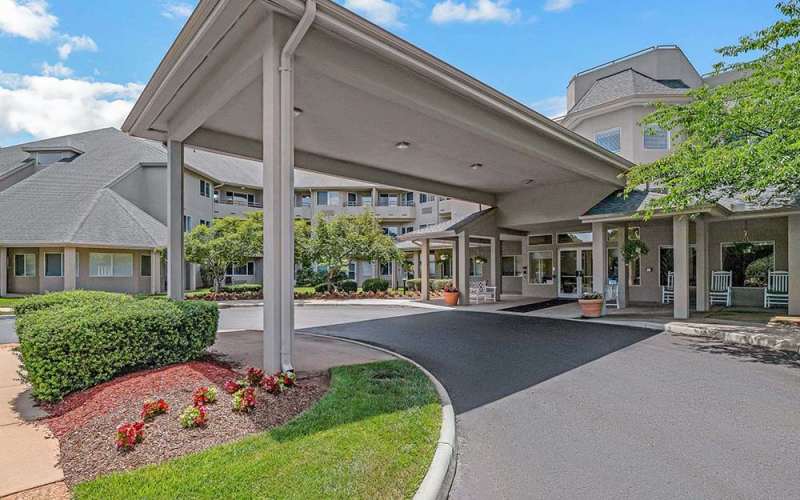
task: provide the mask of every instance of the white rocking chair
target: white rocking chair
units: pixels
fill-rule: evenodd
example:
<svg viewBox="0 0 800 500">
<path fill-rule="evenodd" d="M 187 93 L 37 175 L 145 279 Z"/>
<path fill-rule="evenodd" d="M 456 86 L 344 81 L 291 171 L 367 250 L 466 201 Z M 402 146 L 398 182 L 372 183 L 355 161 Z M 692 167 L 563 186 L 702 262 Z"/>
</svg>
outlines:
<svg viewBox="0 0 800 500">
<path fill-rule="evenodd" d="M 789 296 L 788 298 L 789 276 L 788 271 L 772 271 L 770 270 L 768 274 L 768 281 L 764 296 L 764 307 L 769 308 L 775 306 L 788 306 Z"/>
<path fill-rule="evenodd" d="M 662 304 L 669 304 L 674 302 L 674 271 L 669 271 L 667 277 L 667 285 L 662 287 Z"/>
<path fill-rule="evenodd" d="M 711 287 L 709 293 L 709 299 L 710 305 L 723 304 L 727 307 L 732 306 L 732 291 L 731 287 L 732 283 L 732 275 L 731 271 L 713 271 L 712 274 Z"/>
<path fill-rule="evenodd" d="M 606 307 L 614 307 L 618 310 L 620 308 L 619 301 L 619 285 L 615 282 L 611 282 L 606 286 L 605 295 L 605 303 Z"/>
<path fill-rule="evenodd" d="M 475 281 L 470 284 L 470 302 L 479 303 L 482 301 L 485 303 L 490 301 L 492 302 L 496 302 L 496 287 L 488 286 L 486 281 Z"/>
</svg>

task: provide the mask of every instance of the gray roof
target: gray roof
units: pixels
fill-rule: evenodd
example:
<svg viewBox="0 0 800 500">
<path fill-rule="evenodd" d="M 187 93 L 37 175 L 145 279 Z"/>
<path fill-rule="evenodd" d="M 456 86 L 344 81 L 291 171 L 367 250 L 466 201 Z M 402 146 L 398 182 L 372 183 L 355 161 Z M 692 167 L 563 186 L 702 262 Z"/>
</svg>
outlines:
<svg viewBox="0 0 800 500">
<path fill-rule="evenodd" d="M 619 214 L 633 214 L 642 211 L 650 201 L 663 196 L 659 193 L 642 189 L 633 190 L 628 196 L 624 196 L 624 190 L 619 190 L 609 195 L 587 211 L 583 216 L 593 216 Z"/>
<path fill-rule="evenodd" d="M 164 149 L 159 144 L 132 137 L 112 128 L 108 128 L 0 149 L 0 168 L 6 171 L 13 170 L 29 155 L 21 149 L 39 146 L 66 144 L 85 152 L 70 162 L 51 165 L 4 190 L 0 196 L 0 241 L 17 245 L 30 244 L 65 244 L 152 248 L 164 246 L 166 242 L 166 229 L 164 225 L 109 188 L 113 182 L 142 163 L 164 163 Z"/>
<path fill-rule="evenodd" d="M 263 185 L 262 180 L 263 171 L 261 162 L 243 159 L 221 154 L 213 153 L 198 149 L 186 147 L 184 153 L 184 162 L 186 167 L 221 184 L 261 189 Z"/>
<path fill-rule="evenodd" d="M 425 239 L 433 235 L 440 235 L 443 233 L 456 233 L 466 226 L 476 221 L 485 215 L 494 211 L 496 209 L 492 207 L 480 211 L 474 212 L 464 216 L 435 224 L 430 225 L 424 228 L 398 236 L 398 241 L 410 241 L 418 239 Z"/>
<path fill-rule="evenodd" d="M 573 113 L 581 111 L 625 97 L 657 95 L 684 95 L 688 90 L 685 85 L 680 85 L 679 81 L 666 80 L 663 83 L 630 68 L 597 80 L 568 113 Z"/>
</svg>

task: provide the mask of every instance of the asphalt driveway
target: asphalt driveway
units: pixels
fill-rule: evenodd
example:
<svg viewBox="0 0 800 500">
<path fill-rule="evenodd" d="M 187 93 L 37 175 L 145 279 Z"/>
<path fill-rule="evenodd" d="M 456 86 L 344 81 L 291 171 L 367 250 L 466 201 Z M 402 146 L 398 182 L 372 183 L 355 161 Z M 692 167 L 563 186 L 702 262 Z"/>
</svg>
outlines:
<svg viewBox="0 0 800 500">
<path fill-rule="evenodd" d="M 420 362 L 441 380 L 454 400 L 460 443 L 458 469 L 451 498 L 800 498 L 799 450 L 800 442 L 800 358 L 702 340 L 678 338 L 640 329 L 505 315 L 464 312 L 439 312 L 311 328 L 317 333 L 361 340 L 395 350 Z"/>
</svg>

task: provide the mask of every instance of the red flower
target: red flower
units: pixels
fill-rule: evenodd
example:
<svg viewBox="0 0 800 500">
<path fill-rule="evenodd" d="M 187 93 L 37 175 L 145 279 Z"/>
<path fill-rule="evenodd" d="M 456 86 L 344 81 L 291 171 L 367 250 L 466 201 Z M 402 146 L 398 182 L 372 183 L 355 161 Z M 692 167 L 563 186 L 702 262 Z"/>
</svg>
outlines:
<svg viewBox="0 0 800 500">
<path fill-rule="evenodd" d="M 246 376 L 248 383 L 252 386 L 256 386 L 260 384 L 264 376 L 263 370 L 256 368 L 252 367 L 248 367 L 246 371 Z"/>
<path fill-rule="evenodd" d="M 252 387 L 248 387 L 238 391 L 234 395 L 232 405 L 234 411 L 246 412 L 255 406 L 256 402 L 255 395 L 255 389 Z"/>
<path fill-rule="evenodd" d="M 123 423 L 116 428 L 116 445 L 118 449 L 122 449 L 129 450 L 134 448 L 136 444 L 142 442 L 143 436 L 144 422 Z"/>
<path fill-rule="evenodd" d="M 240 382 L 231 380 L 229 380 L 224 383 L 223 387 L 225 391 L 229 394 L 233 394 L 238 391 L 244 387 Z"/>
<path fill-rule="evenodd" d="M 163 399 L 159 399 L 155 401 L 145 401 L 141 414 L 142 419 L 146 421 L 151 419 L 158 415 L 166 413 L 169 411 L 169 406 Z"/>
<path fill-rule="evenodd" d="M 195 390 L 193 394 L 193 402 L 194 406 L 201 406 L 215 402 L 217 397 L 217 389 L 214 387 L 208 387 L 204 386 Z"/>
<path fill-rule="evenodd" d="M 263 377 L 262 384 L 262 388 L 267 392 L 275 395 L 279 394 L 282 390 L 282 385 L 280 379 L 274 375 Z"/>
<path fill-rule="evenodd" d="M 283 384 L 287 387 L 293 387 L 296 383 L 296 376 L 295 372 L 292 371 L 288 372 L 283 372 L 279 375 L 282 380 Z"/>
</svg>

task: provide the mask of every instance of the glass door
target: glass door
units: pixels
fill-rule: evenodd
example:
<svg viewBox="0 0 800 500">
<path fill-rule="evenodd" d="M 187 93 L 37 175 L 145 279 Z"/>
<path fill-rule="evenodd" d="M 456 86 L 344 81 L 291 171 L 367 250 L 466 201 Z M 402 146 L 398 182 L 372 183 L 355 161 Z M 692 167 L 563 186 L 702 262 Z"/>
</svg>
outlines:
<svg viewBox="0 0 800 500">
<path fill-rule="evenodd" d="M 585 292 L 591 291 L 593 283 L 592 270 L 592 249 L 559 249 L 559 283 L 558 296 L 564 298 L 578 298 Z"/>
</svg>

